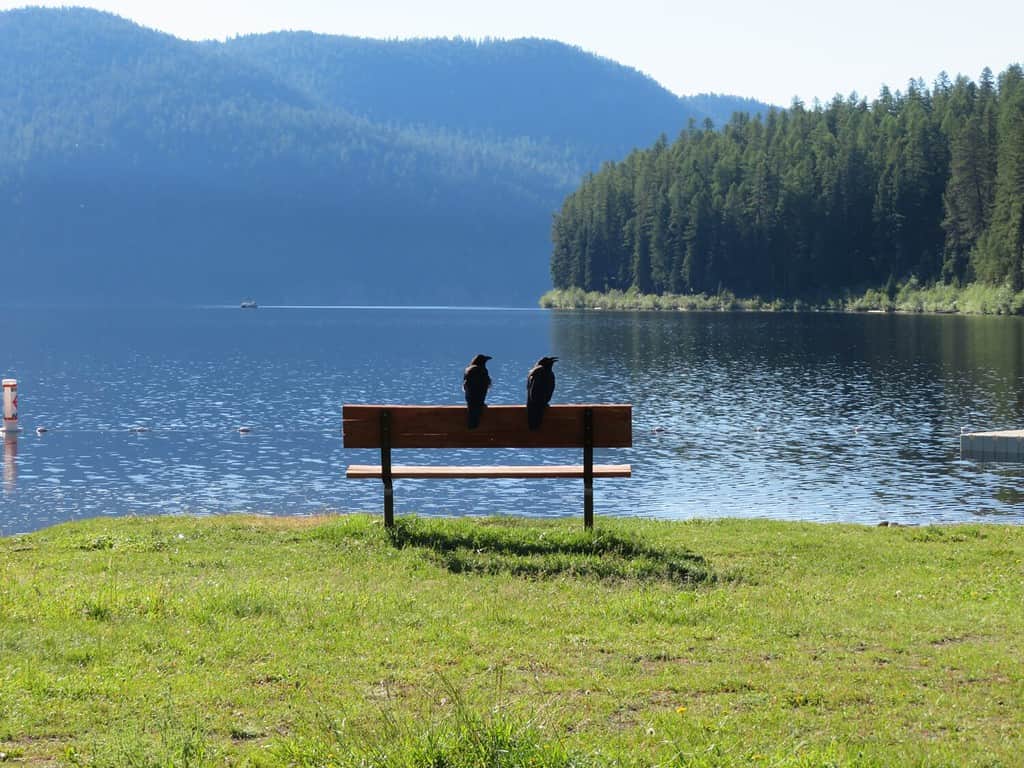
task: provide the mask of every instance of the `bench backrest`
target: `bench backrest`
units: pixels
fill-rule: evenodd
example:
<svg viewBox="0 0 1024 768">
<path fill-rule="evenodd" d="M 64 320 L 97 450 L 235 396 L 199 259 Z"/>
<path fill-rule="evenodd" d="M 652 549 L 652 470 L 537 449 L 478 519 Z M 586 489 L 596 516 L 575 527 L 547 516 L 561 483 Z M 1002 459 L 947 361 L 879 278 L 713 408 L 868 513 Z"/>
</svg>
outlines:
<svg viewBox="0 0 1024 768">
<path fill-rule="evenodd" d="M 498 405 L 486 406 L 477 429 L 467 429 L 467 408 L 463 406 L 383 405 L 344 404 L 343 409 L 343 442 L 345 448 L 378 448 L 382 446 L 382 415 L 385 411 L 390 448 L 572 448 L 586 446 L 586 412 L 590 412 L 593 447 L 628 447 L 632 445 L 631 404 L 590 404 L 552 405 L 546 409 L 541 427 L 533 432 L 528 428 L 526 405 Z"/>
</svg>

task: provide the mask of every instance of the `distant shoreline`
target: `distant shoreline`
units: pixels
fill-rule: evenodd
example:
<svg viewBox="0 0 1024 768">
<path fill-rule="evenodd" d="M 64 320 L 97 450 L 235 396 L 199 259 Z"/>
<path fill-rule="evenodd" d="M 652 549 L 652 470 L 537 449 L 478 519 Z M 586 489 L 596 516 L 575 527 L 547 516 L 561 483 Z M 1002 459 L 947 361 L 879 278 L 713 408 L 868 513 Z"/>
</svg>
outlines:
<svg viewBox="0 0 1024 768">
<path fill-rule="evenodd" d="M 991 315 L 1024 316 L 1024 291 L 1016 292 L 1006 286 L 993 286 L 976 283 L 963 286 L 939 285 L 922 286 L 914 278 L 900 287 L 891 289 L 869 289 L 861 294 L 847 294 L 827 299 L 767 299 L 759 297 L 740 298 L 727 289 L 717 294 L 644 294 L 632 288 L 626 291 L 585 291 L 579 288 L 553 289 L 539 298 L 539 306 L 549 309 L 577 309 L 623 311 L 686 311 L 811 312 Z"/>
</svg>

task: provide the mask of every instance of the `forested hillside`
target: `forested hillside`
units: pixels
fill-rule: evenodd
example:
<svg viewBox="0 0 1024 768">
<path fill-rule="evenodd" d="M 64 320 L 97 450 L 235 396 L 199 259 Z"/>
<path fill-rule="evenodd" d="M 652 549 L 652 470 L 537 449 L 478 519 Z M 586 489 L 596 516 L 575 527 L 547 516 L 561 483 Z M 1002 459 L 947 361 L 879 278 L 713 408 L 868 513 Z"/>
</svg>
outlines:
<svg viewBox="0 0 1024 768">
<path fill-rule="evenodd" d="M 996 78 L 987 68 L 978 82 L 941 75 L 930 90 L 922 81 L 911 81 L 903 93 L 884 90 L 877 99 L 840 98 L 809 109 L 801 104 L 760 116 L 737 115 L 721 132 L 691 124 L 674 142 L 663 139 L 592 175 L 564 203 L 553 227 L 552 277 L 556 288 L 578 287 L 587 290 L 636 289 L 644 293 L 715 293 L 725 288 L 741 296 L 826 298 L 844 290 L 893 285 L 914 277 L 919 281 L 980 282 L 1024 289 L 1024 72 L 1014 64 Z"/>
<path fill-rule="evenodd" d="M 644 147 L 664 131 L 677 132 L 691 119 L 724 125 L 736 111 L 756 113 L 769 107 L 752 99 L 713 95 L 676 97 L 647 76 L 605 58 L 581 54 L 580 50 L 552 40 L 528 39 L 479 43 L 465 39 L 390 41 L 290 32 L 236 38 L 219 47 L 225 54 L 245 60 L 304 92 L 315 94 L 330 105 L 379 123 L 452 131 L 508 140 L 530 137 L 531 142 L 560 149 L 562 158 L 572 164 L 573 173 L 596 168 L 606 160 L 623 157 L 637 146 L 637 136 L 650 136 Z"/>
<path fill-rule="evenodd" d="M 476 43 L 454 40 L 387 42 L 291 33 L 240 38 L 223 43 L 192 43 L 140 27 L 119 17 L 83 9 L 30 9 L 0 13 L 0 252 L 4 254 L 6 296 L 26 300 L 234 301 L 249 294 L 265 302 L 418 303 L 532 303 L 547 286 L 550 216 L 588 168 L 649 142 L 718 104 L 724 109 L 757 104 L 719 96 L 693 109 L 636 71 L 557 43 L 533 40 Z"/>
</svg>

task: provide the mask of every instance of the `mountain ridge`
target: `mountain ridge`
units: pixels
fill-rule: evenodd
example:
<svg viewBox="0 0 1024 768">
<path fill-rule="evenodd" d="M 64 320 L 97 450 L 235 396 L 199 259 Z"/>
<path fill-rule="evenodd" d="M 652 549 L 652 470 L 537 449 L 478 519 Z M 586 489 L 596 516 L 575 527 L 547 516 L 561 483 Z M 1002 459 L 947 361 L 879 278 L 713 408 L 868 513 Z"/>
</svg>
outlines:
<svg viewBox="0 0 1024 768">
<path fill-rule="evenodd" d="M 682 130 L 688 118 L 679 99 L 639 72 L 551 40 L 492 44 L 429 40 L 412 44 L 285 32 L 213 42 L 186 41 L 105 12 L 72 9 L 19 9 L 0 13 L 0 133 L 0 247 L 17 257 L 14 278 L 28 292 L 114 300 L 139 294 L 186 301 L 225 301 L 240 292 L 268 301 L 362 303 L 532 303 L 548 286 L 551 215 L 586 172 L 667 132 Z M 625 109 L 607 94 L 636 87 L 654 98 L 648 108 Z M 539 83 L 557 62 L 544 99 Z M 292 268 L 274 271 L 286 252 Z M 310 38 L 331 55 L 308 46 Z"/>
</svg>

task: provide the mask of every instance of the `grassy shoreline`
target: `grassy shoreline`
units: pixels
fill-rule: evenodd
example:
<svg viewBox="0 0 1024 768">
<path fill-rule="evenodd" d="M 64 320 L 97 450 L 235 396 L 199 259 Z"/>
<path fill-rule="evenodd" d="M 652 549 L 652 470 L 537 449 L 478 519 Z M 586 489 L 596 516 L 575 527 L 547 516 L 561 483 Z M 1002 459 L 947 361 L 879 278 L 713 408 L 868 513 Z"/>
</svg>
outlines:
<svg viewBox="0 0 1024 768">
<path fill-rule="evenodd" d="M 1024 750 L 1024 526 L 881 527 L 744 520 L 669 522 L 601 518 L 592 536 L 577 521 L 403 519 L 392 534 L 367 515 L 322 518 L 172 517 L 93 520 L 0 540 L 0 761 L 29 765 L 380 765 L 1011 766 Z"/>
<path fill-rule="evenodd" d="M 848 294 L 822 301 L 786 299 L 739 298 L 727 290 L 715 295 L 643 294 L 636 290 L 599 292 L 587 292 L 578 288 L 550 290 L 538 300 L 542 308 L 564 309 L 668 311 L 744 311 L 783 312 L 792 311 L 934 313 L 947 314 L 1024 315 L 1024 292 L 1013 292 L 1009 287 L 983 285 L 977 283 L 961 286 L 939 284 L 923 286 L 913 279 L 901 286 L 884 289 L 870 289 L 861 294 Z"/>
</svg>

